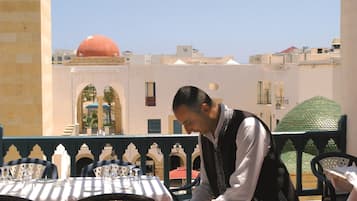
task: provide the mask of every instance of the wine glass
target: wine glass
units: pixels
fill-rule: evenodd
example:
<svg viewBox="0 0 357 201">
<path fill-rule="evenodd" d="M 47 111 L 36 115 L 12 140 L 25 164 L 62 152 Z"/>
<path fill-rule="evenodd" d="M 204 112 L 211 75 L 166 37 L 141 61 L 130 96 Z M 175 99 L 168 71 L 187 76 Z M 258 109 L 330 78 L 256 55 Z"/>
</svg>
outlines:
<svg viewBox="0 0 357 201">
<path fill-rule="evenodd" d="M 129 169 L 129 176 L 130 178 L 134 176 L 133 173 L 133 168 L 137 167 L 135 166 L 137 165 L 131 164 L 128 165 Z"/>
<path fill-rule="evenodd" d="M 102 167 L 103 169 L 103 177 L 106 178 L 110 178 L 111 174 L 110 175 L 110 170 L 111 166 L 107 165 L 106 165 Z"/>
<path fill-rule="evenodd" d="M 7 179 L 7 173 L 4 172 L 8 170 L 7 169 L 6 167 L 0 167 L 1 175 L 1 181 L 6 181 Z"/>
<path fill-rule="evenodd" d="M 21 167 L 21 177 L 22 187 L 20 195 L 25 196 L 29 193 L 27 192 L 31 192 L 33 188 L 33 183 L 31 181 L 33 173 L 33 166 L 32 164 L 24 163 L 26 164 L 21 164 L 20 169 Z"/>
<path fill-rule="evenodd" d="M 139 183 L 141 178 L 140 177 L 140 173 L 141 169 L 139 167 L 135 167 L 134 169 L 133 167 L 134 176 L 134 180 L 139 181 Z"/>
<path fill-rule="evenodd" d="M 116 179 L 114 178 L 118 177 L 118 170 L 119 168 L 117 164 L 112 164 L 110 165 L 111 169 L 110 167 L 111 171 L 111 175 L 112 179 Z"/>
</svg>

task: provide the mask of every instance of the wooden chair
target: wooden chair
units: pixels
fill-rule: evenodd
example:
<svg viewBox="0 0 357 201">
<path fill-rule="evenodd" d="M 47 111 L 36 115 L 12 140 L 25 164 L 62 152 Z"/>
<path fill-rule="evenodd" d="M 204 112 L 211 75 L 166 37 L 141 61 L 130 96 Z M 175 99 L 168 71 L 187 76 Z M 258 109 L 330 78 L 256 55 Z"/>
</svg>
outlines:
<svg viewBox="0 0 357 201">
<path fill-rule="evenodd" d="M 115 193 L 111 194 L 104 194 L 96 195 L 85 198 L 80 199 L 77 201 L 154 201 L 154 199 L 152 198 L 141 195 L 132 194 L 118 193 Z"/>
<path fill-rule="evenodd" d="M 10 170 L 10 173 L 13 178 L 20 179 L 23 177 L 25 169 L 27 171 L 31 171 L 31 177 L 39 179 L 40 178 L 46 178 L 57 179 L 58 177 L 58 173 L 56 165 L 49 161 L 43 160 L 36 158 L 20 158 L 22 159 L 13 160 L 8 162 L 3 166 L 8 166 Z"/>
<path fill-rule="evenodd" d="M 313 173 L 323 185 L 322 197 L 322 201 L 328 200 L 335 201 L 342 200 L 346 200 L 348 196 L 349 192 L 337 192 L 331 182 L 326 176 L 324 172 L 324 169 L 328 168 L 330 169 L 341 166 L 350 166 L 354 163 L 357 164 L 357 158 L 351 155 L 345 153 L 337 152 L 326 152 L 328 153 L 323 153 L 316 156 L 311 160 L 311 168 Z"/>
</svg>

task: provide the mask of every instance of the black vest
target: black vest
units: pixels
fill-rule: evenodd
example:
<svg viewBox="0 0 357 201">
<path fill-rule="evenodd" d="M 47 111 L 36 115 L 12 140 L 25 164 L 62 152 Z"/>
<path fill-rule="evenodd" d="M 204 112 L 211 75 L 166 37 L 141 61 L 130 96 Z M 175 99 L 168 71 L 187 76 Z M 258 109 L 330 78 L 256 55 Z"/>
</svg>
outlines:
<svg viewBox="0 0 357 201">
<path fill-rule="evenodd" d="M 201 136 L 202 151 L 204 164 L 211 190 L 214 196 L 216 197 L 225 192 L 220 192 L 217 181 L 217 175 L 216 162 L 214 159 L 214 155 L 218 153 L 222 161 L 225 180 L 225 187 L 230 188 L 229 179 L 231 175 L 235 170 L 236 152 L 236 137 L 239 126 L 244 119 L 248 117 L 253 117 L 258 119 L 263 125 L 269 134 L 271 143 L 271 147 L 267 155 L 264 159 L 255 191 L 252 201 L 298 201 L 298 197 L 296 195 L 295 190 L 291 182 L 288 171 L 278 155 L 275 151 L 275 147 L 271 133 L 267 126 L 256 116 L 248 112 L 238 110 L 234 110 L 232 118 L 228 123 L 225 132 L 219 134 L 217 150 L 215 150 L 214 146 L 208 138 Z"/>
</svg>

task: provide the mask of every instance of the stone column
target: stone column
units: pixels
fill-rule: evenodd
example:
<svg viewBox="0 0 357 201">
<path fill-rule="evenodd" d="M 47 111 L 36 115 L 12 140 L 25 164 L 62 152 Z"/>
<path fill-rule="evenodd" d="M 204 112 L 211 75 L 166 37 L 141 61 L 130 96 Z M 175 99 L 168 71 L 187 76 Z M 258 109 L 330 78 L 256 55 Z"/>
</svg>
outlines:
<svg viewBox="0 0 357 201">
<path fill-rule="evenodd" d="M 114 99 L 115 105 L 114 109 L 115 121 L 115 132 L 116 134 L 121 133 L 122 135 L 122 123 L 121 125 L 122 120 L 121 113 L 122 115 L 121 108 L 120 100 L 118 96 L 119 95 L 115 95 L 115 101 Z"/>
<path fill-rule="evenodd" d="M 17 136 L 52 135 L 53 116 L 52 83 L 52 69 L 51 58 L 52 54 L 51 39 L 51 1 L 47 0 L 0 0 L 0 58 L 0 92 L 1 96 L 0 105 L 0 121 L 4 128 L 4 136 Z"/>
<path fill-rule="evenodd" d="M 343 96 L 342 107 L 343 113 L 347 114 L 347 152 L 353 155 L 357 155 L 357 146 L 354 145 L 357 140 L 357 92 L 356 88 L 357 66 L 357 62 L 356 58 L 357 48 L 357 1 L 355 0 L 341 0 L 341 51 L 343 79 L 341 79 L 345 81 L 342 84 Z"/>
<path fill-rule="evenodd" d="M 104 129 L 103 126 L 103 96 L 97 96 L 98 106 L 97 114 L 98 118 L 98 130 L 101 129 L 103 130 Z"/>
<path fill-rule="evenodd" d="M 83 102 L 82 97 L 83 93 L 82 91 L 79 95 L 78 99 L 77 100 L 77 122 L 79 125 L 79 133 L 83 133 Z"/>
</svg>

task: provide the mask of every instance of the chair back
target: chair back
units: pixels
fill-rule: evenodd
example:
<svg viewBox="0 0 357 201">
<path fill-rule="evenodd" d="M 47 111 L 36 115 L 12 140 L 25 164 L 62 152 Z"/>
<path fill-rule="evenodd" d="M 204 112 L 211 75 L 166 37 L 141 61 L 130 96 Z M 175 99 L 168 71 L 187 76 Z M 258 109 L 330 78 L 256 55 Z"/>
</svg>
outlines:
<svg viewBox="0 0 357 201">
<path fill-rule="evenodd" d="M 126 201 L 154 201 L 154 199 L 152 198 L 141 195 L 132 194 L 118 193 L 114 193 L 112 194 L 103 194 L 91 196 L 86 198 L 80 199 L 77 201 L 111 201 L 115 200 Z"/>
<path fill-rule="evenodd" d="M 4 166 L 8 166 L 10 170 L 10 174 L 11 174 L 13 178 L 19 179 L 23 178 L 25 171 L 27 171 L 31 172 L 31 176 L 33 179 L 46 178 L 56 179 L 58 178 L 58 174 L 57 167 L 52 162 L 36 158 L 22 158 L 20 159 L 14 160 L 7 162 L 9 163 L 4 164 Z"/>
<path fill-rule="evenodd" d="M 0 195 L 0 201 L 33 201 L 25 198 L 15 196 L 7 195 Z"/>
<path fill-rule="evenodd" d="M 323 153 L 316 156 L 311 160 L 311 168 L 312 172 L 318 179 L 323 185 L 322 200 L 328 199 L 332 201 L 336 201 L 339 197 L 343 197 L 344 200 L 348 195 L 345 193 L 337 193 L 331 182 L 326 176 L 324 172 L 325 169 L 332 169 L 338 167 L 344 167 L 351 166 L 353 163 L 357 165 L 357 158 L 351 155 L 345 153 L 337 152 L 326 152 L 328 153 Z"/>
<path fill-rule="evenodd" d="M 100 160 L 102 161 L 97 161 L 90 164 L 86 166 L 82 169 L 81 176 L 86 177 L 90 176 L 93 177 L 101 177 L 108 176 L 105 174 L 109 174 L 112 175 L 113 172 L 117 176 L 127 176 L 129 173 L 129 166 L 128 168 L 129 163 L 124 162 L 120 160 Z"/>
<path fill-rule="evenodd" d="M 169 191 L 174 201 L 178 201 L 180 200 L 178 196 L 175 192 L 187 190 L 192 190 L 192 189 L 200 184 L 200 175 L 198 175 L 194 180 L 192 183 L 184 185 L 180 187 L 174 188 L 170 188 Z"/>
</svg>

